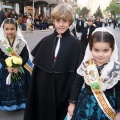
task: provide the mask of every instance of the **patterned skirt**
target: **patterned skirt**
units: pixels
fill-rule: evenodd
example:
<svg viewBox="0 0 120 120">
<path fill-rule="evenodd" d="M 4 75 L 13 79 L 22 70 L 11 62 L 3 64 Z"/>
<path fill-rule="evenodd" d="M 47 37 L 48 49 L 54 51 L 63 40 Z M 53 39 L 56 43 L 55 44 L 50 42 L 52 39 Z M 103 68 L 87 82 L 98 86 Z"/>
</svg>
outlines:
<svg viewBox="0 0 120 120">
<path fill-rule="evenodd" d="M 73 116 L 71 120 L 109 120 L 108 118 L 103 112 L 99 106 L 94 96 L 95 95 L 90 94 L 84 89 L 83 89 L 80 94 L 78 98 L 78 103 L 76 105 Z M 115 106 L 115 100 L 114 96 L 107 96 L 107 98 L 109 102 L 113 108 L 114 110 Z"/>
<path fill-rule="evenodd" d="M 9 74 L 7 70 L 6 70 L 1 67 L 0 72 L 0 110 L 10 111 L 17 110 L 23 108 L 27 107 L 26 106 L 26 101 L 28 90 L 30 79 L 30 74 L 24 67 L 24 72 L 26 72 L 22 75 L 21 75 L 19 80 L 10 79 L 12 80 L 10 81 L 12 81 L 10 85 L 6 85 L 6 79 L 8 75 Z"/>
</svg>

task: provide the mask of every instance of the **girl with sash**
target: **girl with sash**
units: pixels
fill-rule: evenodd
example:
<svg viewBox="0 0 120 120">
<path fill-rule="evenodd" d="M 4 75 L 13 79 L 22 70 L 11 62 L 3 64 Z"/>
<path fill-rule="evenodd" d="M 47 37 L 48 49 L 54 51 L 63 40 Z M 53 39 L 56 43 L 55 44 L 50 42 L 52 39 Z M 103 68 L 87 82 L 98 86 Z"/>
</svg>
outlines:
<svg viewBox="0 0 120 120">
<path fill-rule="evenodd" d="M 79 68 L 77 70 L 78 75 L 77 76 L 73 86 L 69 100 L 70 103 L 68 109 L 68 115 L 72 117 L 71 120 L 120 120 L 120 64 L 118 61 L 118 54 L 117 47 L 114 35 L 108 30 L 104 28 L 97 28 L 93 33 L 90 39 L 89 43 L 87 47 L 83 61 Z"/>
<path fill-rule="evenodd" d="M 0 33 L 0 110 L 10 111 L 17 110 L 23 108 L 25 108 L 26 104 L 26 101 L 28 90 L 30 79 L 30 75 L 32 71 L 32 64 L 31 62 L 32 58 L 30 54 L 29 49 L 25 40 L 16 22 L 11 18 L 8 18 L 4 20 L 1 26 Z M 7 58 L 11 56 L 16 56 L 22 59 L 22 65 L 24 72 L 24 74 L 19 74 L 17 68 L 9 67 L 7 67 L 5 60 Z M 13 77 L 9 77 L 9 80 L 8 78 L 9 74 L 11 74 L 14 73 L 18 74 L 20 79 L 18 80 L 14 79 Z"/>
</svg>

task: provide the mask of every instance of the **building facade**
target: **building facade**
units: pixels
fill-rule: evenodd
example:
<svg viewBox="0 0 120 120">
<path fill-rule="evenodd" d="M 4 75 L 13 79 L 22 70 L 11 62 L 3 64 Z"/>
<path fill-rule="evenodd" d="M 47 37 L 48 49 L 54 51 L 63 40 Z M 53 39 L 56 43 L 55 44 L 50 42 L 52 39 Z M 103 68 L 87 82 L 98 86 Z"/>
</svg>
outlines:
<svg viewBox="0 0 120 120">
<path fill-rule="evenodd" d="M 0 0 L 0 11 L 2 7 L 3 9 L 4 7 L 5 11 L 11 10 L 15 10 L 17 14 L 18 13 L 19 15 L 19 13 L 23 14 L 26 13 L 33 14 L 34 11 L 34 15 L 44 14 L 45 15 L 49 15 L 51 11 L 52 7 L 54 7 L 57 3 L 58 5 L 58 0 Z"/>
<path fill-rule="evenodd" d="M 0 9 L 3 8 L 5 9 L 5 11 L 9 10 L 13 10 L 14 9 L 18 14 L 20 9 L 19 8 L 19 3 L 14 3 L 9 1 L 1 0 L 0 1 Z"/>
</svg>

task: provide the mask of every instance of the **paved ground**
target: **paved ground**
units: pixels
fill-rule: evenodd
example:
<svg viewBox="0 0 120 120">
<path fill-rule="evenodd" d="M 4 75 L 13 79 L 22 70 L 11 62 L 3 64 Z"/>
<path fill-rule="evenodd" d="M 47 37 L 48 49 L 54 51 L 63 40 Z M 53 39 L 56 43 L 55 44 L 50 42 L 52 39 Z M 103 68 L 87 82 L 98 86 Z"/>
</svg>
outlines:
<svg viewBox="0 0 120 120">
<path fill-rule="evenodd" d="M 120 62 L 120 32 L 119 28 L 117 28 L 113 29 L 112 25 L 111 27 L 106 27 L 110 30 L 110 32 L 111 30 L 114 35 L 117 43 L 118 49 L 118 53 L 119 57 L 118 58 Z"/>
<path fill-rule="evenodd" d="M 51 33 L 53 31 L 39 31 L 39 30 L 32 33 L 27 34 L 29 33 L 26 34 L 24 31 L 23 34 L 24 36 L 27 41 L 31 51 L 37 43 L 45 36 Z M 24 110 L 17 110 L 19 111 L 8 112 L 4 111 L 0 111 L 0 120 L 23 120 L 23 118 Z M 118 47 L 120 48 L 120 32 L 118 28 L 115 29 L 115 30 L 111 27 L 107 27 L 108 29 L 112 31 L 116 38 Z M 120 49 L 119 51 L 119 62 L 120 60 Z"/>
<path fill-rule="evenodd" d="M 34 47 L 43 37 L 48 35 L 54 31 L 52 30 L 35 30 L 34 32 L 30 33 L 23 32 L 23 34 L 26 40 L 27 41 L 30 48 L 32 50 Z"/>
</svg>

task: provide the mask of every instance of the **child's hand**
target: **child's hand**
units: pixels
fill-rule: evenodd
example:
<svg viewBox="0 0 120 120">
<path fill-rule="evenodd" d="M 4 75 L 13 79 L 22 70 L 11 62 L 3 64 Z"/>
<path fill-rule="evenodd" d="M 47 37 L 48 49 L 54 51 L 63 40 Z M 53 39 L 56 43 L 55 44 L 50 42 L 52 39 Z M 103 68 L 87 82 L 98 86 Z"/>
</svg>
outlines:
<svg viewBox="0 0 120 120">
<path fill-rule="evenodd" d="M 7 69 L 9 73 L 13 73 L 14 68 L 12 67 L 7 67 Z"/>
<path fill-rule="evenodd" d="M 73 113 L 75 108 L 75 104 L 70 103 L 68 107 L 68 112 L 70 116 L 73 116 Z"/>
<path fill-rule="evenodd" d="M 16 68 L 14 68 L 13 71 L 14 73 L 18 73 L 18 69 Z"/>
<path fill-rule="evenodd" d="M 117 113 L 114 120 L 120 120 L 120 112 L 118 113 Z"/>
</svg>

